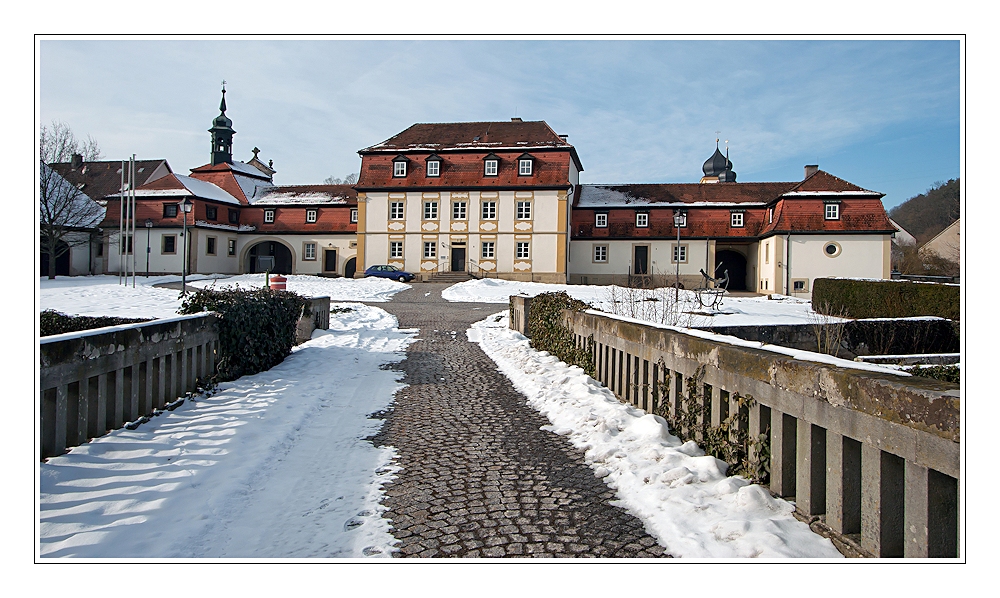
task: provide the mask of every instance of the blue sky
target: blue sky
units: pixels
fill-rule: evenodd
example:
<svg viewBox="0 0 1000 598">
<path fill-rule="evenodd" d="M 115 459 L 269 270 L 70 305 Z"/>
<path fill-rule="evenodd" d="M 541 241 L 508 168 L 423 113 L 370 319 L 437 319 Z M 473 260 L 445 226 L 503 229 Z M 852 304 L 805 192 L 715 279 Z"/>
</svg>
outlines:
<svg viewBox="0 0 1000 598">
<path fill-rule="evenodd" d="M 279 184 L 309 184 L 359 171 L 357 150 L 384 140 L 414 123 L 522 119 L 544 120 L 576 146 L 585 169 L 580 178 L 585 183 L 696 182 L 718 136 L 728 142 L 738 181 L 800 180 L 806 163 L 885 195 L 887 209 L 960 173 L 960 44 L 956 39 L 768 40 L 609 40 L 321 40 L 109 40 L 85 39 L 42 39 L 39 54 L 40 123 L 63 120 L 80 136 L 94 136 L 107 158 L 164 158 L 181 174 L 209 161 L 209 128 L 218 111 L 221 80 L 227 80 L 227 115 L 234 120 L 236 159 L 248 160 L 255 145 L 275 165 Z"/>
</svg>

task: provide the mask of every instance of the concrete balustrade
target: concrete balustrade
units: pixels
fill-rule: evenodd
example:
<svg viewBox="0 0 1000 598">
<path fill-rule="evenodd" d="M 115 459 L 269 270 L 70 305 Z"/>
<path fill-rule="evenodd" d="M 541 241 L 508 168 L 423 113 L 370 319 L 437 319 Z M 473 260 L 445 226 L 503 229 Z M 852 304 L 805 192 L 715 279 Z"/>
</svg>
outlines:
<svg viewBox="0 0 1000 598">
<path fill-rule="evenodd" d="M 564 311 L 564 320 L 582 348 L 592 336 L 596 370 L 599 380 L 624 401 L 646 410 L 665 409 L 675 419 L 690 378 L 699 375 L 697 399 L 705 402 L 710 425 L 717 426 L 739 408 L 735 393 L 757 399 L 744 420 L 751 438 L 765 433 L 770 445 L 770 491 L 794 501 L 798 512 L 806 518 L 814 517 L 846 543 L 877 557 L 959 557 L 960 390 L 957 385 L 928 379 L 865 371 L 793 358 L 783 354 L 731 344 L 718 339 L 619 320 L 597 314 Z M 526 313 L 523 298 L 511 297 L 512 311 Z M 658 391 L 669 380 L 665 397 Z"/>
</svg>

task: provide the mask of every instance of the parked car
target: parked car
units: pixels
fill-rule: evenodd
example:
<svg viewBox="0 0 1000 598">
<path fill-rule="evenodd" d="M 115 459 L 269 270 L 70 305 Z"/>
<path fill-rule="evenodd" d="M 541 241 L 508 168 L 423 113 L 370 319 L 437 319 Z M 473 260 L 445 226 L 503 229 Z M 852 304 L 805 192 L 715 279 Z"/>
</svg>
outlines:
<svg viewBox="0 0 1000 598">
<path fill-rule="evenodd" d="M 366 278 L 370 276 L 387 278 L 403 282 L 408 282 L 415 278 L 414 274 L 401 270 L 393 265 L 375 265 L 366 269 L 365 274 Z"/>
</svg>

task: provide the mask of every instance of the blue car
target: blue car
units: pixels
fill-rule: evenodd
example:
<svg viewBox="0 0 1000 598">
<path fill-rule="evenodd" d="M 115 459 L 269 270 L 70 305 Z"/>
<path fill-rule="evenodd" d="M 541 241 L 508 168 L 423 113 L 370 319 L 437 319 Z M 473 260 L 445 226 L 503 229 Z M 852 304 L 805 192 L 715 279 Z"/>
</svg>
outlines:
<svg viewBox="0 0 1000 598">
<path fill-rule="evenodd" d="M 415 278 L 414 274 L 406 272 L 392 265 L 375 265 L 366 269 L 365 274 L 366 277 L 372 276 L 392 279 L 401 282 L 408 282 Z"/>
</svg>

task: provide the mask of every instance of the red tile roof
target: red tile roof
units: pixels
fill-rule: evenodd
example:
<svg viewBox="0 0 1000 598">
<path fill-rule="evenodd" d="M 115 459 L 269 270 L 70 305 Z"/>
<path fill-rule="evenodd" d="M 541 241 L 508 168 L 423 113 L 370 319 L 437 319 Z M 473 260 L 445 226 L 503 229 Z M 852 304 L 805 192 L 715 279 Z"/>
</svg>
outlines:
<svg viewBox="0 0 1000 598">
<path fill-rule="evenodd" d="M 532 176 L 518 176 L 517 158 L 524 153 L 523 148 L 511 151 L 485 151 L 480 152 L 440 154 L 440 175 L 436 177 L 426 177 L 425 161 L 431 152 L 408 153 L 407 177 L 393 177 L 393 160 L 396 154 L 376 154 L 363 156 L 361 172 L 356 188 L 362 191 L 369 190 L 403 188 L 439 189 L 444 188 L 528 188 L 536 187 L 557 188 L 569 188 L 569 179 L 571 154 L 564 150 L 532 150 L 531 154 L 534 158 Z M 496 176 L 484 176 L 484 159 L 489 152 L 499 157 L 498 172 Z"/>
<path fill-rule="evenodd" d="M 571 148 L 572 146 L 561 138 L 543 121 L 515 121 L 507 122 L 494 122 L 422 123 L 415 124 L 387 140 L 359 151 L 360 154 L 385 151 L 400 151 L 420 148 L 438 151 L 444 149 L 467 149 L 503 147 L 534 147 L 541 146 Z"/>
<path fill-rule="evenodd" d="M 80 168 L 73 168 L 71 163 L 55 163 L 50 165 L 52 169 L 92 199 L 98 200 L 110 195 L 120 193 L 122 161 L 92 161 L 83 163 Z M 135 165 L 137 180 L 137 187 L 147 183 L 149 178 L 161 164 L 166 164 L 166 171 L 170 172 L 169 166 L 164 159 L 157 160 L 136 160 Z"/>
</svg>

